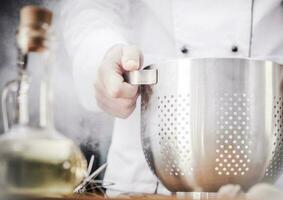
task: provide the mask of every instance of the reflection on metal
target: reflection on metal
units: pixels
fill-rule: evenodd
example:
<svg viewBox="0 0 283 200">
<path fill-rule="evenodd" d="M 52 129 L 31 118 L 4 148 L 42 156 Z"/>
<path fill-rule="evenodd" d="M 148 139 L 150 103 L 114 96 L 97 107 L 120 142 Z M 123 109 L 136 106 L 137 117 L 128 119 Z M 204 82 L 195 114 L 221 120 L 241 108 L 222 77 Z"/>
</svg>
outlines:
<svg viewBox="0 0 283 200">
<path fill-rule="evenodd" d="M 127 72 L 124 77 L 126 82 L 128 82 L 132 84 L 133 85 L 147 85 L 156 84 L 158 81 L 158 73 L 156 69 L 147 69 L 138 71 Z"/>
<path fill-rule="evenodd" d="M 202 59 L 185 59 L 167 62 L 150 66 L 150 69 L 158 69 L 158 83 L 153 85 L 141 85 L 142 102 L 141 125 L 141 134 L 143 147 L 149 166 L 167 188 L 173 192 L 178 191 L 188 192 L 192 191 L 217 192 L 222 185 L 229 184 L 239 184 L 246 190 L 256 183 L 265 181 L 273 183 L 283 172 L 283 103 L 282 80 L 283 66 L 269 61 L 235 58 L 204 58 Z"/>
</svg>

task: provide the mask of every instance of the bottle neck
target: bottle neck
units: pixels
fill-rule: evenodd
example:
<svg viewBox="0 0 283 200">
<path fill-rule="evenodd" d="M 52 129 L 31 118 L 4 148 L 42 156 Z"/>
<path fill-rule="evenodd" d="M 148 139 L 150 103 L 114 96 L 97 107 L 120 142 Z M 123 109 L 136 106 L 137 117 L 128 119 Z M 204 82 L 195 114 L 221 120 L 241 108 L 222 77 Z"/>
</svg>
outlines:
<svg viewBox="0 0 283 200">
<path fill-rule="evenodd" d="M 7 131 L 11 125 L 16 124 L 41 127 L 45 128 L 53 126 L 52 103 L 51 79 L 50 72 L 52 59 L 50 54 L 52 36 L 51 31 L 52 12 L 48 10 L 33 6 L 27 6 L 22 9 L 20 15 L 20 21 L 16 37 L 18 50 L 18 57 L 17 61 L 18 69 L 17 79 L 8 82 L 3 89 L 1 97 L 2 113 L 5 131 Z"/>
<path fill-rule="evenodd" d="M 46 65 L 44 72 L 45 70 L 45 75 L 41 81 L 40 86 L 40 101 L 39 107 L 40 116 L 39 114 L 40 122 L 40 127 L 45 128 L 54 128 L 53 113 L 53 98 L 52 81 L 51 70 Z"/>
<path fill-rule="evenodd" d="M 29 88 L 29 78 L 27 74 L 28 73 L 22 72 L 24 73 L 19 74 L 18 82 L 17 101 L 17 110 L 18 114 L 16 118 L 16 123 L 20 124 L 21 125 L 25 125 L 29 124 L 29 113 L 28 106 Z"/>
<path fill-rule="evenodd" d="M 25 62 L 18 61 L 22 64 L 19 65 L 18 76 L 19 83 L 17 95 L 17 105 L 18 116 L 17 123 L 21 125 L 26 125 L 38 127 L 43 128 L 54 128 L 53 115 L 53 97 L 51 83 L 51 60 L 50 51 L 47 49 L 44 51 L 33 53 L 26 54 L 25 56 L 19 56 L 19 58 L 24 58 Z M 29 63 L 26 62 L 29 60 Z"/>
</svg>

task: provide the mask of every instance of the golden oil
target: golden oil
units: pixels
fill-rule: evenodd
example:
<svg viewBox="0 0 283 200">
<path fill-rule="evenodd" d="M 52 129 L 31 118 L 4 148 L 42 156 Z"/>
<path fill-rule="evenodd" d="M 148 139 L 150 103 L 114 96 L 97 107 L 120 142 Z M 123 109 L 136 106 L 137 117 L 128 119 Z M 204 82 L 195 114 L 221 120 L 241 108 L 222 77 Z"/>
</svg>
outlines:
<svg viewBox="0 0 283 200">
<path fill-rule="evenodd" d="M 54 195 L 67 194 L 72 193 L 75 187 L 81 182 L 85 175 L 87 164 L 80 150 L 74 144 L 71 140 L 64 138 L 48 138 L 43 134 L 31 129 L 34 132 L 27 137 L 21 138 L 18 133 L 23 131 L 16 130 L 18 138 L 13 137 L 10 133 L 10 137 L 4 138 L 0 141 L 0 190 L 5 193 L 12 194 Z"/>
</svg>

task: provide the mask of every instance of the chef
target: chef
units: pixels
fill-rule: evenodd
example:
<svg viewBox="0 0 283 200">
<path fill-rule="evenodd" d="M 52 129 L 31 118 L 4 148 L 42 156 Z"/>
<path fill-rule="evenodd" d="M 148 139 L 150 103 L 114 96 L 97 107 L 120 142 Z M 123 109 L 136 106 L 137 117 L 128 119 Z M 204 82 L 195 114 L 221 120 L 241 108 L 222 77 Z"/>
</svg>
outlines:
<svg viewBox="0 0 283 200">
<path fill-rule="evenodd" d="M 92 111 L 102 110 L 116 117 L 112 141 L 108 155 L 108 167 L 104 179 L 116 184 L 107 192 L 115 195 L 124 192 L 153 193 L 170 194 L 167 190 L 162 186 L 151 172 L 147 165 L 143 155 L 139 133 L 140 112 L 139 108 L 140 102 L 137 87 L 124 83 L 122 74 L 126 71 L 136 70 L 144 66 L 173 58 L 214 57 L 246 57 L 267 59 L 283 63 L 283 3 L 279 0 L 217 0 L 213 1 L 205 0 L 79 0 L 67 0 L 63 5 L 62 14 L 65 43 L 73 65 L 73 73 L 77 94 L 85 108 Z"/>
</svg>

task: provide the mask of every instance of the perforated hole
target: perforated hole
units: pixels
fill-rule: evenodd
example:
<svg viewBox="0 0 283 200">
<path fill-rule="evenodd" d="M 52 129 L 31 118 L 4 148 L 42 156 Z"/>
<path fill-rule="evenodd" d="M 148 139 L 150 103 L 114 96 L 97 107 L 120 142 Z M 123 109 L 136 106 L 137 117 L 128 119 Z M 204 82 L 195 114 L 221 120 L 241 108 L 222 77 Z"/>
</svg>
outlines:
<svg viewBox="0 0 283 200">
<path fill-rule="evenodd" d="M 158 96 L 158 111 L 159 121 L 158 125 L 159 129 L 159 135 L 158 133 L 161 148 L 162 160 L 165 172 L 172 176 L 184 176 L 189 173 L 190 170 L 192 170 L 189 166 L 190 158 L 189 135 L 190 133 L 188 132 L 189 128 L 190 120 L 189 110 L 190 106 L 190 97 L 189 93 L 184 95 L 176 95 Z M 183 165 L 177 167 L 177 163 Z"/>
<path fill-rule="evenodd" d="M 266 171 L 266 176 L 275 177 L 282 173 L 283 171 L 283 156 L 282 158 L 283 152 L 283 146 L 282 148 L 283 142 L 283 115 L 283 101 L 282 97 L 274 97 L 273 102 L 273 127 L 274 137 L 273 141 L 274 149 L 272 153 L 272 159 L 269 164 L 268 168 Z"/>
<path fill-rule="evenodd" d="M 218 175 L 225 176 L 234 176 L 243 175 L 250 170 L 247 166 L 247 164 L 250 159 L 251 149 L 250 136 L 246 130 L 249 130 L 250 97 L 245 94 L 233 93 L 224 93 L 223 95 L 219 95 L 218 98 L 220 102 L 217 106 L 217 122 L 218 128 L 216 131 L 217 138 L 216 140 L 216 144 L 218 147 L 216 150 L 216 166 L 215 170 Z"/>
</svg>

